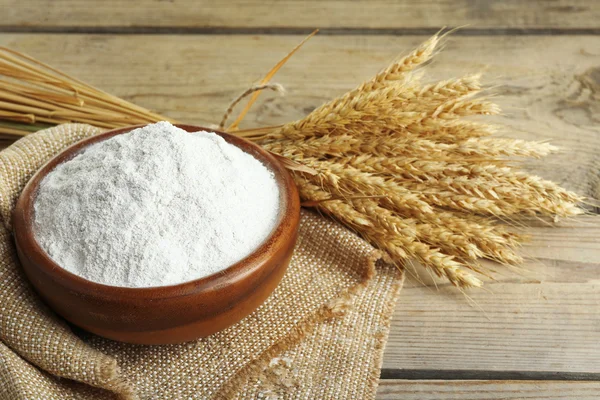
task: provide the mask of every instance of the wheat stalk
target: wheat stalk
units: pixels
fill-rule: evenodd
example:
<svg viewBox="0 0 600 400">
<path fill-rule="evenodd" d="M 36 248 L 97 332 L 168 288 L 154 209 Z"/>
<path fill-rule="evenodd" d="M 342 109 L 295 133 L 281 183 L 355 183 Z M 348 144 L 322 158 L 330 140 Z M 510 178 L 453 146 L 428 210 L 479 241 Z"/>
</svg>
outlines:
<svg viewBox="0 0 600 400">
<path fill-rule="evenodd" d="M 434 37 L 408 56 L 352 91 L 318 108 L 302 120 L 264 130 L 254 137 L 252 131 L 243 133 L 272 151 L 309 166 L 319 174 L 315 176 L 297 175 L 296 180 L 310 182 L 312 191 L 300 190 L 304 199 L 318 200 L 317 207 L 351 227 L 387 253 L 390 260 L 401 263 L 411 256 L 459 287 L 479 286 L 480 282 L 468 269 L 488 274 L 473 262 L 479 258 L 488 258 L 509 265 L 519 265 L 523 260 L 517 249 L 525 238 L 510 232 L 502 225 L 485 217 L 517 218 L 521 215 L 544 215 L 569 217 L 583 212 L 577 205 L 583 198 L 550 182 L 507 166 L 516 157 L 544 157 L 558 150 L 551 144 L 493 137 L 497 128 L 465 119 L 472 115 L 492 115 L 501 112 L 495 104 L 478 96 L 483 92 L 478 75 L 420 86 L 419 79 L 411 79 L 410 73 L 434 54 L 438 39 Z M 355 195 L 376 197 L 372 199 L 353 199 Z M 370 224 L 355 224 L 366 219 Z"/>
<path fill-rule="evenodd" d="M 513 220 L 522 215 L 539 215 L 569 217 L 583 212 L 578 205 L 583 199 L 551 182 L 516 169 L 515 157 L 544 157 L 558 150 L 551 144 L 495 137 L 498 127 L 469 119 L 472 115 L 499 115 L 500 109 L 486 97 L 478 74 L 432 83 L 423 83 L 423 67 L 433 58 L 443 37 L 437 34 L 359 86 L 319 107 L 302 119 L 278 126 L 239 130 L 238 126 L 261 91 L 279 87 L 268 82 L 281 67 L 316 31 L 280 61 L 267 75 L 234 101 L 221 122 L 222 127 L 236 105 L 249 94 L 250 100 L 227 130 L 259 144 L 276 155 L 292 172 L 305 206 L 315 207 L 351 228 L 384 252 L 386 260 L 401 266 L 413 258 L 432 272 L 459 287 L 481 286 L 482 282 L 475 274 L 489 275 L 492 271 L 478 263 L 478 259 L 487 258 L 510 266 L 524 262 L 518 250 L 524 238 L 496 219 Z M 0 48 L 0 140 L 13 139 L 43 128 L 65 122 L 83 122 L 107 128 L 169 119 L 101 91 L 31 58 L 8 49 Z"/>
<path fill-rule="evenodd" d="M 0 120 L 24 122 L 23 126 L 9 125 L 2 121 L 0 125 L 0 134 L 26 135 L 31 131 L 26 127 L 41 123 L 37 129 L 68 122 L 81 122 L 104 128 L 112 128 L 160 121 L 169 119 L 154 113 L 86 84 L 28 56 L 0 46 Z"/>
</svg>

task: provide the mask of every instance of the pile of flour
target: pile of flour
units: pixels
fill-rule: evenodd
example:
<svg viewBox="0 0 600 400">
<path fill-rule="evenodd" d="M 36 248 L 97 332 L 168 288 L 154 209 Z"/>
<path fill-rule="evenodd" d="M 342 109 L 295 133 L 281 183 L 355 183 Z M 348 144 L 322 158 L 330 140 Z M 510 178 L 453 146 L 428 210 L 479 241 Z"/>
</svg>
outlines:
<svg viewBox="0 0 600 400">
<path fill-rule="evenodd" d="M 58 166 L 42 181 L 35 204 L 34 234 L 42 247 L 56 263 L 71 272 L 94 282 L 123 287 L 150 287 L 176 284 L 200 278 L 221 271 L 251 253 L 268 237 L 275 225 L 279 209 L 279 193 L 273 174 L 258 160 L 213 133 L 205 132 L 188 133 L 166 122 L 159 122 L 112 138 L 94 145 L 78 156 Z"/>
</svg>

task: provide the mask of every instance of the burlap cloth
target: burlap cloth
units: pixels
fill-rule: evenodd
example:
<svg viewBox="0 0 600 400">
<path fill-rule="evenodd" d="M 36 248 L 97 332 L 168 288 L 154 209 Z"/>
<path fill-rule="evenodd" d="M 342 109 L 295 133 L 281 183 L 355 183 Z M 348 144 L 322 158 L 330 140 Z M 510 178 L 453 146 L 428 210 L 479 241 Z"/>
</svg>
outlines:
<svg viewBox="0 0 600 400">
<path fill-rule="evenodd" d="M 105 339 L 71 328 L 44 305 L 32 290 L 21 271 L 12 240 L 10 213 L 20 192 L 32 174 L 47 160 L 75 141 L 99 132 L 96 127 L 70 124 L 42 131 L 23 138 L 0 153 L 0 212 L 2 220 L 0 235 L 0 399 L 12 400 L 23 399 L 57 400 L 74 399 L 198 399 L 215 398 L 238 399 L 270 398 L 289 399 L 369 399 L 375 396 L 384 347 L 396 298 L 403 278 L 395 267 L 378 262 L 379 254 L 367 243 L 335 223 L 312 212 L 303 211 L 298 244 L 289 269 L 278 288 L 258 310 L 234 326 L 204 339 L 179 345 L 151 346 L 130 345 Z"/>
</svg>

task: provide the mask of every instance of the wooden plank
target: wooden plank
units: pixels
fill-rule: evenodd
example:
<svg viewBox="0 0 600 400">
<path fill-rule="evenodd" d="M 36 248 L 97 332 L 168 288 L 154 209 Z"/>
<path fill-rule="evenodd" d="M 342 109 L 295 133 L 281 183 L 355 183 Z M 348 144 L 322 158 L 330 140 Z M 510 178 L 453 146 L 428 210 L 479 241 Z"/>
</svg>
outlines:
<svg viewBox="0 0 600 400">
<path fill-rule="evenodd" d="M 510 275 L 487 286 L 492 292 L 480 291 L 469 293 L 481 309 L 469 307 L 465 299 L 444 285 L 437 294 L 430 286 L 408 285 L 403 291 L 394 320 L 384 364 L 387 369 L 451 370 L 600 372 L 600 291 L 597 277 L 599 254 L 598 246 L 599 224 L 593 217 L 582 218 L 578 227 L 568 225 L 560 230 L 535 229 L 540 236 L 525 249 L 529 254 L 543 258 L 541 263 L 527 265 L 536 273 L 525 277 Z M 299 36 L 164 35 L 148 37 L 133 35 L 47 35 L 7 34 L 0 36 L 0 43 L 29 53 L 110 92 L 183 121 L 202 124 L 215 123 L 232 98 L 257 79 L 299 40 Z M 551 139 L 567 149 L 564 153 L 539 162 L 528 163 L 530 169 L 590 196 L 599 191 L 598 168 L 600 161 L 599 91 L 600 83 L 600 36 L 499 36 L 495 37 L 455 37 L 428 70 L 432 77 L 441 79 L 485 69 L 507 113 L 496 120 L 512 128 L 506 135 L 539 140 Z M 288 96 L 281 98 L 268 93 L 249 116 L 247 126 L 277 124 L 301 117 L 318 105 L 369 77 L 392 59 L 397 52 L 406 51 L 421 41 L 424 37 L 356 36 L 326 36 L 314 38 L 277 76 L 276 80 L 288 88 Z"/>
<path fill-rule="evenodd" d="M 253 1 L 238 0 L 217 2 L 188 0 L 141 0 L 127 1 L 113 0 L 92 2 L 84 0 L 65 0 L 59 1 L 37 0 L 5 0 L 2 7 L 3 17 L 0 21 L 0 26 L 7 27 L 124 27 L 213 28 L 217 27 L 234 28 L 263 28 L 267 29 L 312 28 L 395 29 L 405 30 L 470 25 L 474 28 L 561 29 L 599 29 L 600 9 L 594 0 L 562 0 L 529 2 L 518 0 L 497 1 L 473 0 L 459 0 L 423 1 L 419 0 L 393 1 L 382 0 L 344 1 L 327 0 L 323 1 Z"/>
<path fill-rule="evenodd" d="M 496 282 L 491 282 L 486 285 L 488 291 L 472 291 L 468 293 L 477 306 L 471 308 L 465 299 L 455 295 L 455 290 L 444 284 L 437 294 L 430 281 L 424 286 L 409 282 L 403 290 L 394 317 L 383 366 L 390 369 L 423 370 L 539 371 L 552 371 L 572 373 L 600 373 L 600 282 L 598 278 L 600 254 L 600 224 L 597 216 L 589 216 L 566 224 L 561 228 L 531 228 L 534 240 L 524 248 L 526 253 L 540 258 L 525 265 L 527 270 L 520 276 L 503 271 L 505 275 Z"/>
<path fill-rule="evenodd" d="M 600 66 L 600 36 L 538 36 L 500 37 L 453 37 L 429 69 L 429 77 L 440 79 L 485 70 L 487 83 L 493 85 L 506 114 L 494 120 L 509 126 L 505 135 L 537 140 L 549 140 L 565 149 L 564 153 L 527 164 L 533 171 L 587 195 L 600 197 L 600 182 L 597 171 L 600 166 Z M 176 35 L 143 36 L 138 35 L 48 35 L 0 34 L 0 44 L 23 51 L 110 92 L 184 122 L 207 124 L 218 122 L 230 101 L 259 78 L 300 40 L 300 36 Z M 397 54 L 408 51 L 425 37 L 355 36 L 321 36 L 313 39 L 276 76 L 275 81 L 283 84 L 289 91 L 285 97 L 266 93 L 247 118 L 245 126 L 261 126 L 281 123 L 300 118 L 317 106 L 368 78 L 391 61 Z"/>
<path fill-rule="evenodd" d="M 562 399 L 569 400 L 573 399 L 584 400 L 597 399 L 600 392 L 600 382 L 518 381 L 428 381 L 382 380 L 379 385 L 377 396 L 378 400 L 468 400 L 483 400 L 487 399 L 494 400 L 501 399 L 505 400 L 542 399 L 553 400 Z"/>
</svg>

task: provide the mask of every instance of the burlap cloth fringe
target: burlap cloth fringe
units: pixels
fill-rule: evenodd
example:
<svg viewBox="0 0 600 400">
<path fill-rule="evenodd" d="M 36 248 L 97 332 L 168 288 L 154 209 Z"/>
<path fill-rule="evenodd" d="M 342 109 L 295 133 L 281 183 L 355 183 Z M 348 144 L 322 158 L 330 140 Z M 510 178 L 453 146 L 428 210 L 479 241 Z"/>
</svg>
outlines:
<svg viewBox="0 0 600 400">
<path fill-rule="evenodd" d="M 72 399 L 253 399 L 374 399 L 391 316 L 403 278 L 395 267 L 378 262 L 381 255 L 367 243 L 334 222 L 308 211 L 303 211 L 298 244 L 290 266 L 279 287 L 258 310 L 234 326 L 204 339 L 179 345 L 141 346 L 110 341 L 70 327 L 43 304 L 32 290 L 21 272 L 12 241 L 10 215 L 18 195 L 32 174 L 46 161 L 70 144 L 101 131 L 88 125 L 69 124 L 53 128 L 27 136 L 0 153 L 0 215 L 3 223 L 0 227 L 0 399 L 12 400 L 23 399 L 57 400 Z"/>
</svg>

